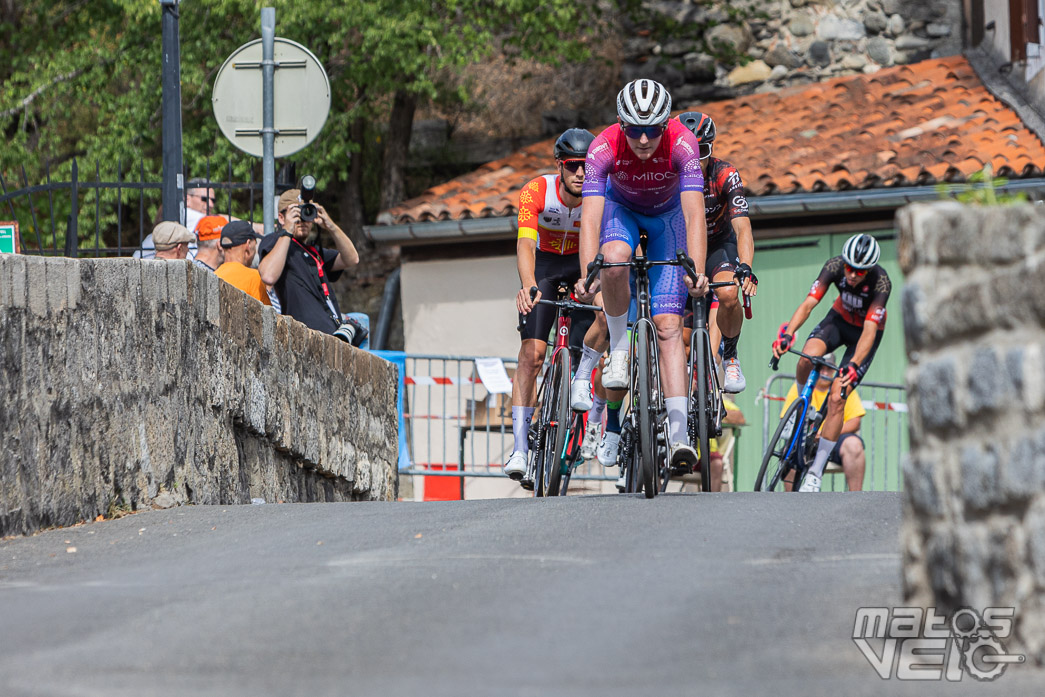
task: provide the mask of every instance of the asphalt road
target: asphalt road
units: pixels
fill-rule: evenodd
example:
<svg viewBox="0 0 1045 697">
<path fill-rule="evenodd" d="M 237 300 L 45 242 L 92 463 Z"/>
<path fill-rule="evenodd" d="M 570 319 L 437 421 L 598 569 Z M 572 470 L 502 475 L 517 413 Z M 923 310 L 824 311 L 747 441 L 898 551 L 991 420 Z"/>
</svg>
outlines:
<svg viewBox="0 0 1045 697">
<path fill-rule="evenodd" d="M 728 695 L 1037 694 L 1045 671 L 1013 665 L 994 683 L 910 683 L 880 679 L 851 642 L 856 607 L 900 604 L 899 497 L 895 494 L 766 495 L 739 493 L 639 497 L 608 496 L 432 503 L 371 503 L 197 507 L 152 512 L 0 542 L 0 696 L 277 695 Z"/>
</svg>

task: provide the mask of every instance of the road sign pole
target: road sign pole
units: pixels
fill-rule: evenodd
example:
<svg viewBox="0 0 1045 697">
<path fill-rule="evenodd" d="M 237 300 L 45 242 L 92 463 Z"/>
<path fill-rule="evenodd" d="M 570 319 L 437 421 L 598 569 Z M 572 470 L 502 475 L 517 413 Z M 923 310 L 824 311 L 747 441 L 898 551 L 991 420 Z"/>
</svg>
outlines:
<svg viewBox="0 0 1045 697">
<path fill-rule="evenodd" d="M 162 11 L 162 146 L 163 158 L 162 207 L 164 220 L 185 223 L 181 111 L 180 82 L 179 11 L 178 0 L 160 0 Z"/>
<path fill-rule="evenodd" d="M 274 50 L 275 12 L 274 8 L 262 8 L 261 13 L 262 27 L 261 27 L 263 51 L 263 126 L 262 130 L 263 140 L 263 221 L 266 236 L 274 231 L 274 198 L 275 180 L 274 153 Z"/>
</svg>

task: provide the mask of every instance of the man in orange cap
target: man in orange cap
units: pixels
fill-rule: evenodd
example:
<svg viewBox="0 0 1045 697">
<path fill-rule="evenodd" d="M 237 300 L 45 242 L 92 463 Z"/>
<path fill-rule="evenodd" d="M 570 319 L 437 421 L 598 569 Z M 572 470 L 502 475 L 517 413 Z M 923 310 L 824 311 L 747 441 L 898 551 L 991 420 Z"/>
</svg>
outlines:
<svg viewBox="0 0 1045 697">
<path fill-rule="evenodd" d="M 214 273 L 224 260 L 224 255 L 219 243 L 223 227 L 230 222 L 224 216 L 216 215 L 209 215 L 200 219 L 196 226 L 197 246 L 197 252 L 193 262 Z"/>
</svg>

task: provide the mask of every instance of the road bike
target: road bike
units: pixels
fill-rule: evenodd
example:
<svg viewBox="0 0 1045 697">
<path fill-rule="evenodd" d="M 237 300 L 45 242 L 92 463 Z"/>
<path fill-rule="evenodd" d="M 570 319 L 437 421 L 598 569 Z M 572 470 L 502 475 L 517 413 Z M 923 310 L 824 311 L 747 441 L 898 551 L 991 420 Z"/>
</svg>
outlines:
<svg viewBox="0 0 1045 697">
<path fill-rule="evenodd" d="M 664 395 L 661 386 L 656 328 L 651 313 L 649 270 L 657 266 L 681 266 L 690 269 L 695 268 L 683 251 L 678 250 L 674 260 L 651 260 L 643 254 L 636 254 L 627 262 L 605 262 L 603 254 L 598 254 L 588 267 L 588 275 L 585 282 L 587 288 L 603 268 L 629 267 L 634 274 L 637 315 L 631 326 L 629 349 L 630 371 L 629 410 L 622 420 L 622 435 L 618 452 L 618 461 L 625 476 L 625 491 L 629 493 L 643 492 L 647 498 L 652 498 L 662 490 L 671 474 L 668 456 L 670 434 Z M 696 277 L 694 270 L 690 277 L 695 281 Z"/>
<path fill-rule="evenodd" d="M 688 400 L 688 434 L 697 451 L 699 460 L 698 467 L 701 477 L 701 489 L 705 492 L 711 492 L 710 447 L 710 438 L 722 436 L 721 426 L 725 413 L 721 386 L 715 364 L 716 350 L 712 347 L 707 321 L 707 296 L 704 298 L 691 298 L 693 315 L 693 329 L 690 340 L 690 350 L 687 373 L 689 389 Z M 689 474 L 689 468 L 675 468 L 667 467 L 662 478 L 661 491 L 665 491 L 670 479 L 674 476 Z M 685 256 L 683 267 L 692 280 L 697 276 L 691 259 Z M 709 290 L 736 285 L 735 281 L 709 282 Z M 745 317 L 751 320 L 750 298 L 744 294 Z"/>
<path fill-rule="evenodd" d="M 819 410 L 811 409 L 811 396 L 823 367 L 837 373 L 838 367 L 818 356 L 813 356 L 790 348 L 788 352 L 809 359 L 813 364 L 804 386 L 799 395 L 788 407 L 784 413 L 764 454 L 755 482 L 755 491 L 797 491 L 815 455 L 817 432 L 826 414 L 828 399 L 824 400 Z M 778 368 L 779 359 L 774 356 L 769 365 L 775 372 Z"/>
<path fill-rule="evenodd" d="M 574 367 L 569 342 L 572 313 L 576 311 L 601 311 L 601 307 L 579 303 L 569 298 L 570 286 L 562 281 L 558 287 L 556 300 L 540 299 L 537 303 L 556 307 L 555 342 L 538 394 L 539 411 L 531 422 L 528 434 L 530 455 L 523 483 L 532 482 L 536 497 L 565 495 L 572 469 L 578 458 L 580 443 L 575 435 L 579 431 L 583 437 L 583 414 L 574 415 L 569 403 L 571 379 Z M 538 289 L 534 286 L 530 291 L 531 299 L 535 298 Z"/>
</svg>

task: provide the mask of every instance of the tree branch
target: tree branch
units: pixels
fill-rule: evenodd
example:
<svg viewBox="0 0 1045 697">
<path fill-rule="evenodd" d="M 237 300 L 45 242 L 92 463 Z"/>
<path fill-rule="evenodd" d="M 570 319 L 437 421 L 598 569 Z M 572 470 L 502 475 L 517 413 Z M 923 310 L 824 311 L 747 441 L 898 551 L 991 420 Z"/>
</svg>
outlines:
<svg viewBox="0 0 1045 697">
<path fill-rule="evenodd" d="M 18 105 L 0 113 L 0 118 L 6 118 L 26 109 L 37 97 L 47 90 L 61 83 L 77 78 L 85 72 L 87 68 L 81 68 L 74 71 L 58 76 L 50 82 L 39 87 L 19 102 Z"/>
</svg>

